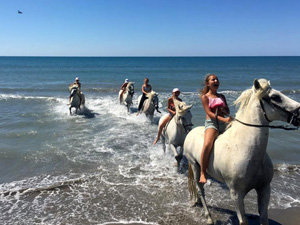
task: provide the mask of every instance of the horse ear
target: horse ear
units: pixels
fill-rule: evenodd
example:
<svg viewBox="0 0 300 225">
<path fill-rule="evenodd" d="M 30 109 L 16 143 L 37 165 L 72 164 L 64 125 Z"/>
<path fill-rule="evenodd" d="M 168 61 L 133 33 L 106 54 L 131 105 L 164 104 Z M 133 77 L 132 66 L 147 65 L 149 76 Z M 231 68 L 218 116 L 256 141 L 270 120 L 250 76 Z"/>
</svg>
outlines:
<svg viewBox="0 0 300 225">
<path fill-rule="evenodd" d="M 257 90 L 261 88 L 261 87 L 257 79 L 254 80 L 254 84 L 255 90 Z"/>
<path fill-rule="evenodd" d="M 187 106 L 187 109 L 193 108 L 191 107 L 194 105 L 191 105 Z"/>
</svg>

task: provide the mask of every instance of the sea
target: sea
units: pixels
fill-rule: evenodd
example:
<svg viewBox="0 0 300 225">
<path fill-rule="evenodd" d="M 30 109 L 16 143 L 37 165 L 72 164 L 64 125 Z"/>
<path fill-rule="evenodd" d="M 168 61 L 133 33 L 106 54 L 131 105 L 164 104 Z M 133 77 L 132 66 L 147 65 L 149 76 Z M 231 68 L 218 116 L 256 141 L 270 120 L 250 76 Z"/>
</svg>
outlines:
<svg viewBox="0 0 300 225">
<path fill-rule="evenodd" d="M 270 80 L 272 87 L 300 103 L 300 57 L 0 57 L 0 224 L 168 224 L 206 224 L 202 207 L 194 207 L 189 195 L 187 183 L 187 171 L 184 167 L 179 170 L 176 166 L 174 156 L 170 149 L 164 152 L 160 143 L 152 145 L 157 133 L 157 126 L 159 118 L 166 113 L 167 99 L 171 94 L 173 88 L 180 88 L 182 101 L 192 105 L 192 122 L 195 127 L 204 125 L 205 114 L 199 96 L 199 91 L 203 86 L 204 77 L 208 73 L 214 73 L 219 77 L 220 85 L 219 92 L 225 95 L 230 108 L 231 114 L 235 115 L 236 109 L 233 103 L 243 91 L 251 87 L 255 78 L 264 78 Z M 271 130 L 267 150 L 273 162 L 275 171 L 271 187 L 270 209 L 286 209 L 292 207 L 300 207 L 300 131 Z M 235 208 L 226 186 L 210 178 L 205 187 L 207 201 L 214 219 L 220 224 L 236 224 Z M 159 93 L 160 109 L 161 113 L 156 112 L 152 120 L 143 115 L 136 116 L 138 98 L 145 77 L 148 77 L 154 91 Z M 76 114 L 73 108 L 71 116 L 68 107 L 69 92 L 68 87 L 75 78 L 79 76 L 86 102 L 85 107 Z M 130 113 L 118 100 L 118 92 L 125 79 L 135 82 L 135 92 Z M 258 213 L 255 192 L 251 190 L 245 198 L 246 213 L 255 217 Z"/>
</svg>

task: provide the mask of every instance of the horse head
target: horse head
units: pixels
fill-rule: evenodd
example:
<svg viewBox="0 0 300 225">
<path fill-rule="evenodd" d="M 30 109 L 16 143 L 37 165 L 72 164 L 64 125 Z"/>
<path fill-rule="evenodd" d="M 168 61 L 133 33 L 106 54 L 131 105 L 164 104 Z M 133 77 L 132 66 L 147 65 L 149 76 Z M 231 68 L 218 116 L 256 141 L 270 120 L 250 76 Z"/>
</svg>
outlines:
<svg viewBox="0 0 300 225">
<path fill-rule="evenodd" d="M 258 79 L 260 80 L 255 79 L 253 85 L 252 89 L 249 89 L 243 92 L 239 98 L 235 102 L 235 104 L 239 104 L 239 109 L 236 115 L 247 113 L 248 105 L 252 105 L 249 103 L 255 102 L 260 107 L 260 111 L 265 119 L 264 123 L 268 123 L 277 120 L 283 121 L 296 126 L 300 126 L 300 116 L 299 118 L 300 110 L 300 103 L 293 100 L 280 92 L 276 90 L 271 87 L 270 82 L 265 79 Z"/>
<path fill-rule="evenodd" d="M 132 97 L 134 94 L 134 82 L 129 82 L 126 88 L 128 94 Z"/>
<path fill-rule="evenodd" d="M 78 90 L 78 86 L 76 85 L 72 85 L 74 86 L 70 86 L 70 94 L 72 97 L 76 95 Z"/>
<path fill-rule="evenodd" d="M 149 100 L 150 104 L 154 104 L 153 105 L 156 110 L 160 107 L 158 106 L 159 102 L 158 96 L 159 94 L 153 91 L 152 91 L 148 93 L 147 92 L 146 96 Z"/>
<path fill-rule="evenodd" d="M 186 103 L 184 102 L 179 101 L 175 99 L 174 98 L 174 102 L 176 111 L 176 118 L 175 118 L 177 123 L 181 124 L 185 129 L 188 133 L 191 130 L 193 125 L 191 119 L 192 121 L 192 114 L 190 110 L 192 107 L 192 105 L 186 105 Z"/>
</svg>

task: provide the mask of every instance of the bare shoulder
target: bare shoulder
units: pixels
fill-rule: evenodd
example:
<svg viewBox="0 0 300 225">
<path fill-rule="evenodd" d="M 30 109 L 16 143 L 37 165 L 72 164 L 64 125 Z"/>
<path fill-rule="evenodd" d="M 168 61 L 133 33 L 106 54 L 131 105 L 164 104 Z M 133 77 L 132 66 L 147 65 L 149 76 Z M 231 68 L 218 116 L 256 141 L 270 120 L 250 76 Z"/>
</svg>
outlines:
<svg viewBox="0 0 300 225">
<path fill-rule="evenodd" d="M 204 101 L 208 101 L 208 97 L 205 93 L 205 95 L 201 95 L 201 100 Z"/>
</svg>

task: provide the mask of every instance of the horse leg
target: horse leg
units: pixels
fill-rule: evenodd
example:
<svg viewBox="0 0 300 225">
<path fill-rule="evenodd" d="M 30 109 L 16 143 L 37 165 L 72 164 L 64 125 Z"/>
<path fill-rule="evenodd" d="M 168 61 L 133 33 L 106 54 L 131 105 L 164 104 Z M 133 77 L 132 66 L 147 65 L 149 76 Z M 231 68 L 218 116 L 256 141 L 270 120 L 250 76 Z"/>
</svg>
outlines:
<svg viewBox="0 0 300 225">
<path fill-rule="evenodd" d="M 230 189 L 230 193 L 231 197 L 234 202 L 236 207 L 237 215 L 240 225 L 247 225 L 248 223 L 248 222 L 245 216 L 244 201 L 244 197 L 245 195 L 240 192 L 237 191 L 233 189 Z"/>
<path fill-rule="evenodd" d="M 170 144 L 170 148 L 173 150 L 175 158 L 179 167 L 180 163 L 180 161 L 182 157 L 182 155 L 180 156 L 177 151 L 177 149 L 174 145 Z"/>
<path fill-rule="evenodd" d="M 180 160 L 180 162 L 183 156 L 183 146 L 179 146 L 179 150 L 178 157 Z"/>
<path fill-rule="evenodd" d="M 269 224 L 268 215 L 268 207 L 270 196 L 270 184 L 267 185 L 267 186 L 262 189 L 256 190 L 257 191 L 258 209 L 260 216 L 260 224 L 266 225 Z"/>
<path fill-rule="evenodd" d="M 162 146 L 164 153 L 166 152 L 166 148 L 165 139 L 164 135 L 161 135 L 161 140 Z"/>
<path fill-rule="evenodd" d="M 214 224 L 207 206 L 205 198 L 204 184 L 198 182 L 200 178 L 200 166 L 199 164 L 195 162 L 196 163 L 190 163 L 193 172 L 194 178 L 193 176 L 194 182 L 198 188 L 197 199 L 197 203 L 196 201 L 195 205 L 201 205 L 204 209 L 204 213 L 207 220 L 207 224 Z"/>
</svg>

